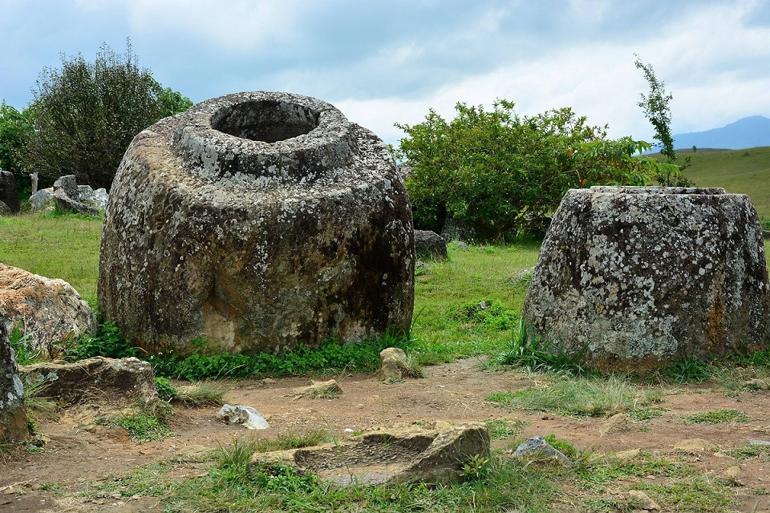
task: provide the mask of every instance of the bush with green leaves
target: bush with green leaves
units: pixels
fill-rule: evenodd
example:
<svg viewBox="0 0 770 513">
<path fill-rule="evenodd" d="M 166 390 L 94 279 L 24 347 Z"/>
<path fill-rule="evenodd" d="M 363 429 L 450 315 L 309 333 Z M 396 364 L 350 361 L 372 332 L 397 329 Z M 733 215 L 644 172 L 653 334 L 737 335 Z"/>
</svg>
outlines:
<svg viewBox="0 0 770 513">
<path fill-rule="evenodd" d="M 606 128 L 589 125 L 586 118 L 575 114 L 570 108 L 552 110 L 533 116 L 516 114 L 513 101 L 498 100 L 492 109 L 457 103 L 455 117 L 450 122 L 431 109 L 422 123 L 397 125 L 407 134 L 400 142 L 397 156 L 412 168 L 407 183 L 416 227 L 440 231 L 451 219 L 466 236 L 482 240 L 493 240 L 538 230 L 543 217 L 553 213 L 567 189 L 597 185 L 642 185 L 651 182 L 663 169 L 671 175 L 679 171 L 677 166 L 636 155 L 650 149 L 650 144 L 627 137 L 615 140 L 607 139 Z"/>
<path fill-rule="evenodd" d="M 192 102 L 177 92 L 161 87 L 149 70 L 140 67 L 129 41 L 125 54 L 118 54 L 105 44 L 99 49 L 93 62 L 89 62 L 81 55 L 71 58 L 62 57 L 61 68 L 44 68 L 33 90 L 34 99 L 29 108 L 34 131 L 27 148 L 29 160 L 24 164 L 39 171 L 42 177 L 50 180 L 62 175 L 75 174 L 79 183 L 109 188 L 125 150 L 135 135 L 161 118 L 188 109 Z"/>
<path fill-rule="evenodd" d="M 33 128 L 28 110 L 21 111 L 3 102 L 0 105 L 0 169 L 12 172 L 17 180 L 17 186 L 26 183 L 24 173 L 28 171 L 26 160 L 26 153 L 29 140 L 33 133 Z"/>
</svg>

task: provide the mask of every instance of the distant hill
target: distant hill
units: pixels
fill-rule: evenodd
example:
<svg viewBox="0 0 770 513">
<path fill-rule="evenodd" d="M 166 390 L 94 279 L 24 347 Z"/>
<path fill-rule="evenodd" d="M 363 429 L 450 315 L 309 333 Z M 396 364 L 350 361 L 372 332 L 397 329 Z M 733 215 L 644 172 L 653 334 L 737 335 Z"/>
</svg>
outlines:
<svg viewBox="0 0 770 513">
<path fill-rule="evenodd" d="M 738 120 L 723 127 L 699 132 L 693 132 L 674 135 L 674 146 L 678 149 L 690 149 L 693 145 L 697 148 L 714 148 L 735 149 L 750 148 L 762 146 L 770 146 L 770 119 L 763 116 L 750 116 Z"/>
<path fill-rule="evenodd" d="M 766 220 L 770 220 L 770 147 L 755 147 L 741 150 L 703 150 L 699 149 L 695 152 L 677 150 L 678 160 L 683 163 L 686 156 L 691 158 L 691 166 L 684 170 L 684 174 L 699 186 L 710 187 L 724 187 L 728 192 L 749 194 L 760 216 Z"/>
</svg>

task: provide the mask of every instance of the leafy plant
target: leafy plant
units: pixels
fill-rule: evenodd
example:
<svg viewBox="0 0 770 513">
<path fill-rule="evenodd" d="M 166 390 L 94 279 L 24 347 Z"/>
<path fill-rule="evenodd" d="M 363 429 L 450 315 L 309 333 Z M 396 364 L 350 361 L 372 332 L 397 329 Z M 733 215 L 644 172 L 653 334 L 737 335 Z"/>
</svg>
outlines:
<svg viewBox="0 0 770 513">
<path fill-rule="evenodd" d="M 137 58 L 128 40 L 125 54 L 118 54 L 105 44 L 99 49 L 93 62 L 88 62 L 80 55 L 73 58 L 62 57 L 61 68 L 47 68 L 42 71 L 33 90 L 34 99 L 29 108 L 30 118 L 34 129 L 27 145 L 29 159 L 24 165 L 40 171 L 41 175 L 51 180 L 61 175 L 74 174 L 80 183 L 109 188 L 124 152 L 135 135 L 162 117 L 189 108 L 190 101 L 178 93 L 161 87 L 149 70 L 139 67 Z"/>
<path fill-rule="evenodd" d="M 661 165 L 656 160 L 634 155 L 649 148 L 648 144 L 628 138 L 612 140 L 606 138 L 606 127 L 590 126 L 585 117 L 578 116 L 569 108 L 553 110 L 533 116 L 522 116 L 515 112 L 513 102 L 499 99 L 491 110 L 458 102 L 455 116 L 450 122 L 431 109 L 422 123 L 396 125 L 406 133 L 396 154 L 412 168 L 406 182 L 417 227 L 439 231 L 451 221 L 465 237 L 492 240 L 514 236 L 521 232 L 537 231 L 543 217 L 554 211 L 568 188 L 605 184 L 645 184 L 653 178 Z"/>
<path fill-rule="evenodd" d="M 734 409 L 720 409 L 694 414 L 686 417 L 685 419 L 688 423 L 697 424 L 717 424 L 731 422 L 736 422 L 743 423 L 748 421 L 748 418 L 745 413 Z"/>
<path fill-rule="evenodd" d="M 553 344 L 542 341 L 538 336 L 528 336 L 526 323 L 523 318 L 519 320 L 518 329 L 515 333 L 510 349 L 499 355 L 496 360 L 499 364 L 523 367 L 531 371 L 551 371 L 559 373 L 565 373 L 578 376 L 591 374 L 590 370 L 584 366 L 585 350 L 572 354 Z"/>
<path fill-rule="evenodd" d="M 699 359 L 693 358 L 683 358 L 662 371 L 665 376 L 681 384 L 687 383 L 700 382 L 705 381 L 712 377 L 714 370 L 710 364 Z"/>
<path fill-rule="evenodd" d="M 18 365 L 26 365 L 36 363 L 40 357 L 40 352 L 32 350 L 29 344 L 29 335 L 23 333 L 22 328 L 20 324 L 16 324 L 12 328 L 9 334 L 9 340 L 11 348 L 15 351 L 15 358 Z"/>
<path fill-rule="evenodd" d="M 170 401 L 176 398 L 178 394 L 176 389 L 168 378 L 162 377 L 155 377 L 155 384 L 159 398 L 165 401 Z"/>
<path fill-rule="evenodd" d="M 140 353 L 139 349 L 131 345 L 122 335 L 118 326 L 111 322 L 106 322 L 98 326 L 95 334 L 82 336 L 68 347 L 64 350 L 64 358 L 69 361 L 75 361 L 96 356 L 102 356 L 116 358 L 133 357 L 137 357 Z"/>
<path fill-rule="evenodd" d="M 165 419 L 161 416 L 151 414 L 148 412 L 140 412 L 120 416 L 114 419 L 112 423 L 127 430 L 129 435 L 134 441 L 141 442 L 163 439 L 173 434 Z"/>
<path fill-rule="evenodd" d="M 30 118 L 30 113 L 26 110 L 20 111 L 2 101 L 0 105 L 0 169 L 10 171 L 15 175 L 18 185 L 27 179 L 24 173 L 29 171 L 25 158 L 28 144 L 34 130 Z"/>
<path fill-rule="evenodd" d="M 456 318 L 463 322 L 481 324 L 500 330 L 512 329 L 516 324 L 518 320 L 518 315 L 513 311 L 507 308 L 499 302 L 494 300 L 481 300 L 483 301 L 469 303 L 461 306 L 456 314 Z"/>
</svg>

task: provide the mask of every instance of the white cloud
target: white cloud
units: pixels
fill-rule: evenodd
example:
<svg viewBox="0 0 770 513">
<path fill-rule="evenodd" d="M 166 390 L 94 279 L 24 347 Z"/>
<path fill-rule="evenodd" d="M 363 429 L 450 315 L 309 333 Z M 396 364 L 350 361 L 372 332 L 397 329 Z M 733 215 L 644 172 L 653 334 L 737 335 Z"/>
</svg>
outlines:
<svg viewBox="0 0 770 513">
<path fill-rule="evenodd" d="M 402 135 L 392 124 L 397 121 L 411 123 L 421 120 L 430 106 L 446 116 L 451 116 L 455 101 L 489 105 L 498 97 L 513 99 L 521 112 L 530 114 L 552 108 L 570 106 L 596 124 L 609 123 L 611 136 L 631 135 L 650 140 L 651 130 L 637 105 L 640 92 L 646 92 L 646 84 L 633 63 L 633 54 L 638 52 L 645 61 L 651 62 L 674 96 L 672 104 L 674 131 L 679 132 L 718 126 L 750 114 L 770 114 L 770 76 L 747 78 L 745 66 L 757 66 L 757 62 L 770 62 L 770 29 L 765 27 L 747 27 L 745 18 L 751 3 L 727 6 L 719 5 L 694 12 L 685 20 L 674 20 L 649 33 L 647 40 L 619 45 L 588 43 L 546 53 L 523 61 L 502 63 L 493 70 L 446 85 L 420 98 L 406 100 L 395 97 L 364 99 L 336 98 L 336 103 L 351 119 L 373 130 L 389 142 L 395 142 Z"/>
</svg>

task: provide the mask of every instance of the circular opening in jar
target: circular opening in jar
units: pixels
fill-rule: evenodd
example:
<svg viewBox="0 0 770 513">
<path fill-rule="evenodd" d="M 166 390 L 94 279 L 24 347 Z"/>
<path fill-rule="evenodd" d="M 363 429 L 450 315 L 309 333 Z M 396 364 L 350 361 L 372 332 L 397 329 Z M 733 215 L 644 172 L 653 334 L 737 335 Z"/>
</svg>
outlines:
<svg viewBox="0 0 770 513">
<path fill-rule="evenodd" d="M 260 100 L 241 103 L 224 108 L 217 112 L 212 120 L 212 127 L 217 130 L 241 138 L 271 143 L 296 137 L 308 133 L 318 126 L 319 114 L 311 109 L 298 104 L 271 100 Z"/>
</svg>

